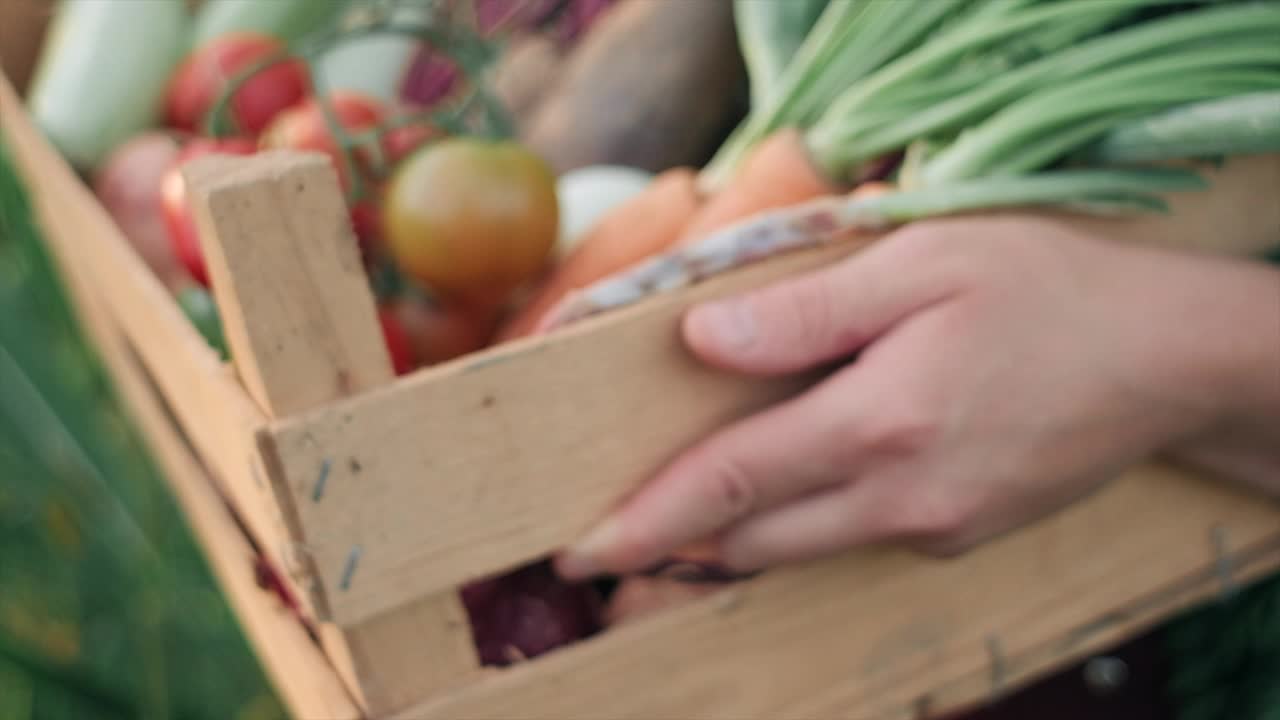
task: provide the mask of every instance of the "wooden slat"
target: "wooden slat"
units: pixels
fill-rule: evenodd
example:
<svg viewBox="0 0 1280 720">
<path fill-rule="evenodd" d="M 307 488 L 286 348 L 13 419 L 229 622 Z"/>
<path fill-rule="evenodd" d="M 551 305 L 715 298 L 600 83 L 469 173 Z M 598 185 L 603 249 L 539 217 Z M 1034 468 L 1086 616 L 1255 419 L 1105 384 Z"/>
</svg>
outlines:
<svg viewBox="0 0 1280 720">
<path fill-rule="evenodd" d="M 766 382 L 714 372 L 696 364 L 675 336 L 676 314 L 690 301 L 826 262 L 853 249 L 851 243 L 765 264 L 675 296 L 547 338 L 519 342 L 406 378 L 392 386 L 281 424 L 266 445 L 282 466 L 290 498 L 334 618 L 342 623 L 357 622 L 403 602 L 536 557 L 574 537 L 687 440 L 795 391 L 804 381 L 792 378 Z M 329 467 L 324 503 L 311 502 L 315 478 L 322 467 Z M 343 586 L 346 563 L 353 547 L 363 549 L 358 572 Z"/>
<path fill-rule="evenodd" d="M 266 415 L 272 418 L 325 406 L 328 402 L 392 383 L 395 376 L 377 318 L 374 298 L 362 265 L 334 168 L 325 156 L 313 153 L 267 152 L 249 158 L 211 157 L 192 162 L 183 172 L 234 365 Z M 466 615 L 456 590 L 448 589 L 359 622 L 321 627 L 325 646 L 364 708 L 377 717 L 477 676 L 479 663 Z M 309 504 L 330 504 L 326 486 L 333 467 L 313 476 Z M 348 573 L 354 572 L 360 556 L 348 554 Z"/>
<path fill-rule="evenodd" d="M 277 597 L 257 585 L 254 572 L 256 554 L 202 466 L 170 418 L 157 392 L 121 333 L 114 329 L 98 307 L 94 321 L 88 324 L 97 350 L 109 367 L 114 385 L 141 431 L 240 624 L 273 687 L 292 717 L 300 719 L 355 720 L 363 716 L 324 652 Z M 77 303 L 82 308 L 93 308 L 100 300 L 83 291 Z"/>
<path fill-rule="evenodd" d="M 100 298 L 138 352 L 141 360 L 165 396 L 181 426 L 272 563 L 290 573 L 285 579 L 302 602 L 309 603 L 310 596 L 295 585 L 298 575 L 291 541 L 275 498 L 260 469 L 255 469 L 257 451 L 253 441 L 254 430 L 266 421 L 235 377 L 187 320 L 173 297 L 122 235 L 117 226 L 74 172 L 33 126 L 7 80 L 0 77 L 0 128 L 30 194 L 40 222 L 59 228 L 48 235 L 48 242 L 64 255 L 93 269 L 91 281 L 100 289 Z"/>
<path fill-rule="evenodd" d="M 281 500 L 296 507 L 301 540 L 310 548 L 333 617 L 354 622 L 423 594 L 536 558 L 578 535 L 608 508 L 687 444 L 726 421 L 804 386 L 794 381 L 759 382 L 713 372 L 695 363 L 677 341 L 677 316 L 690 302 L 754 285 L 825 262 L 859 245 L 796 254 L 643 303 L 552 335 L 499 347 L 404 379 L 388 388 L 274 424 L 264 442 L 288 481 Z M 1279 243 L 1280 154 L 1234 161 L 1221 171 L 1205 170 L 1215 189 L 1172 196 L 1175 214 L 1130 220 L 1071 219 L 1117 241 L 1242 253 Z M 327 491 L 336 502 L 316 505 L 308 500 L 315 475 L 328 462 L 332 469 Z M 346 590 L 337 590 L 348 554 L 358 545 L 363 551 L 359 572 Z"/>
<path fill-rule="evenodd" d="M 80 324 L 109 371 L 116 390 L 142 434 L 264 670 L 292 717 L 301 719 L 357 720 L 361 715 L 330 662 L 304 628 L 275 597 L 257 586 L 254 571 L 256 553 L 180 429 L 176 427 L 158 390 L 113 317 L 95 281 L 96 271 L 66 242 L 53 241 L 83 230 L 71 215 L 45 213 L 39 222 Z"/>
<path fill-rule="evenodd" d="M 1044 521 L 951 561 L 930 560 L 892 550 L 859 550 L 834 559 L 776 571 L 682 607 L 615 628 L 605 634 L 509 670 L 487 682 L 414 707 L 397 716 L 405 720 L 469 718 L 590 719 L 698 718 L 702 720 L 793 717 L 863 720 L 914 718 L 923 706 L 937 712 L 994 696 L 1163 619 L 1189 603 L 1280 567 L 1280 509 L 1273 503 L 1161 467 L 1133 471 L 1103 492 Z"/>
</svg>

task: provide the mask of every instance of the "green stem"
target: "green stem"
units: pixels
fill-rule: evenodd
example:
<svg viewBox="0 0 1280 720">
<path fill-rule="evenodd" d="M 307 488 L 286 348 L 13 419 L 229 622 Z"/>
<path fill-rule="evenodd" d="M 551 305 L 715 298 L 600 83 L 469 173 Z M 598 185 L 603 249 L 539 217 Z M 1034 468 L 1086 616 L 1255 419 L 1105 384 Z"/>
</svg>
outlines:
<svg viewBox="0 0 1280 720">
<path fill-rule="evenodd" d="M 1087 122 L 1102 116 L 1112 116 L 1116 125 L 1137 113 L 1151 112 L 1189 102 L 1212 99 L 1252 90 L 1262 90 L 1280 84 L 1280 57 L 1266 41 L 1261 45 L 1212 46 L 1187 51 L 1105 73 L 1025 97 L 988 118 L 935 158 L 922 175 L 927 183 L 939 183 L 982 174 L 992 160 L 1017 154 L 1051 128 L 1075 122 Z M 1271 60 L 1274 70 L 1252 70 Z"/>
<path fill-rule="evenodd" d="M 850 198 L 838 212 L 838 224 L 851 227 L 878 227 L 914 221 L 927 217 L 1008 207 L 1078 205 L 1082 203 L 1125 203 L 1155 208 L 1164 207 L 1154 195 L 1167 192 L 1204 189 L 1207 185 L 1203 178 L 1191 171 L 1171 169 L 1149 169 L 1145 170 L 1091 170 L 1048 172 L 1024 177 L 986 178 L 865 198 Z"/>
<path fill-rule="evenodd" d="M 1035 88 L 1046 87 L 1139 57 L 1169 50 L 1182 44 L 1211 38 L 1225 46 L 1250 37 L 1265 40 L 1269 33 L 1280 32 L 1280 12 L 1275 8 L 1229 6 L 1176 16 L 1098 37 L 1081 45 L 1025 65 L 967 93 L 942 102 L 919 112 L 892 119 L 872 114 L 879 106 L 873 103 L 852 110 L 835 106 L 807 135 L 807 142 L 817 158 L 839 176 L 852 165 L 902 147 L 916 138 L 957 131 L 965 124 Z"/>
<path fill-rule="evenodd" d="M 1198 158 L 1228 155 L 1280 152 L 1280 90 L 1239 95 L 1228 98 L 1184 105 L 1155 115 L 1128 122 L 1110 132 L 1085 153 L 1085 159 L 1093 162 L 1112 163 L 1156 162 L 1177 158 Z"/>
</svg>

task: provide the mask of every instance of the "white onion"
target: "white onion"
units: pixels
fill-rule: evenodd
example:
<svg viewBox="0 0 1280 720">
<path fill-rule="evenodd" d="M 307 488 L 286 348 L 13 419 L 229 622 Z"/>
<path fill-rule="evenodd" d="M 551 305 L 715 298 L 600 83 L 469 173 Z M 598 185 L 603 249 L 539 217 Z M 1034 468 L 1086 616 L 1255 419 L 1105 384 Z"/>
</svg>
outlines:
<svg viewBox="0 0 1280 720">
<path fill-rule="evenodd" d="M 641 192 L 652 182 L 653 175 L 640 169 L 623 166 L 597 165 L 572 170 L 560 176 L 557 182 L 557 194 L 559 205 L 559 235 L 556 252 L 561 256 L 573 248 L 588 229 L 613 208 Z"/>
</svg>

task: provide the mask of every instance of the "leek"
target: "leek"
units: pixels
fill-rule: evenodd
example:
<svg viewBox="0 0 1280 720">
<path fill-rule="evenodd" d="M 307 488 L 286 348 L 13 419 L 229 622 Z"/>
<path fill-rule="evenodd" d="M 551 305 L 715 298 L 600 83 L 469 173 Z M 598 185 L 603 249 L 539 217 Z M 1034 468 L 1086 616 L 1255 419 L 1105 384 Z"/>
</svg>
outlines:
<svg viewBox="0 0 1280 720">
<path fill-rule="evenodd" d="M 157 122 L 169 76 L 188 48 L 190 18 L 183 0 L 62 0 L 54 13 L 26 101 L 34 122 L 68 161 L 83 170 L 95 167 L 115 146 Z"/>
<path fill-rule="evenodd" d="M 198 47 L 218 36 L 234 32 L 255 32 L 275 37 L 286 43 L 294 42 L 331 27 L 334 22 L 347 8 L 348 0 L 204 0 L 195 18 L 192 45 Z"/>
</svg>

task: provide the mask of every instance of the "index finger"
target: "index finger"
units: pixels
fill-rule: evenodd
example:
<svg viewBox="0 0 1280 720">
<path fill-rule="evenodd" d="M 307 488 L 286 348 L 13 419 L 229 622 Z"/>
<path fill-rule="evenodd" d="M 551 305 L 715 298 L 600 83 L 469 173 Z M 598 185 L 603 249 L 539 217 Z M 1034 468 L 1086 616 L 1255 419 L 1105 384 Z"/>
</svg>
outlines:
<svg viewBox="0 0 1280 720">
<path fill-rule="evenodd" d="M 858 443 L 851 435 L 849 392 L 839 387 L 852 381 L 853 367 L 847 368 L 805 393 L 741 421 L 703 441 L 682 454 L 582 540 L 555 559 L 559 574 L 575 580 L 606 572 L 627 573 L 647 568 L 689 543 L 709 537 L 745 517 L 804 494 L 837 484 L 850 477 Z"/>
</svg>

